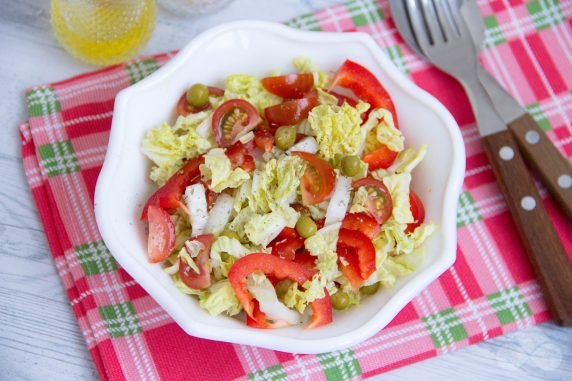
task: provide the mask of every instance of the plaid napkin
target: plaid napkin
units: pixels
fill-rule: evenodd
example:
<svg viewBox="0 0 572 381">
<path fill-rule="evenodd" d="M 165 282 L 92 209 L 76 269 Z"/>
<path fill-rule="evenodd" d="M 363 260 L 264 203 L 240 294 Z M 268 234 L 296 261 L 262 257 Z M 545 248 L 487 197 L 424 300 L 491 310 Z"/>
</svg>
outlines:
<svg viewBox="0 0 572 381">
<path fill-rule="evenodd" d="M 450 110 L 461 126 L 467 152 L 467 171 L 458 211 L 458 250 L 456 263 L 403 309 L 390 325 L 372 338 L 350 349 L 319 355 L 294 355 L 252 347 L 204 340 L 186 335 L 170 318 L 113 259 L 98 233 L 93 212 L 93 192 L 106 150 L 115 94 L 156 70 L 169 59 L 167 54 L 133 61 L 51 84 L 32 88 L 27 93 L 29 120 L 20 126 L 24 166 L 59 274 L 63 281 L 86 342 L 103 380 L 223 380 L 230 379 L 273 380 L 335 380 L 364 378 L 548 320 L 550 316 L 481 146 L 467 98 L 456 82 L 413 54 L 397 34 L 385 1 L 355 0 L 294 19 L 287 24 L 298 28 L 320 31 L 361 31 L 371 34 L 396 65 L 418 84 L 438 97 Z M 572 30 L 572 2 L 551 0 L 493 0 L 481 2 L 487 33 L 487 48 L 482 55 L 484 64 L 535 118 L 562 152 L 572 156 Z M 546 205 L 568 253 L 572 255 L 572 227 L 547 198 Z"/>
</svg>

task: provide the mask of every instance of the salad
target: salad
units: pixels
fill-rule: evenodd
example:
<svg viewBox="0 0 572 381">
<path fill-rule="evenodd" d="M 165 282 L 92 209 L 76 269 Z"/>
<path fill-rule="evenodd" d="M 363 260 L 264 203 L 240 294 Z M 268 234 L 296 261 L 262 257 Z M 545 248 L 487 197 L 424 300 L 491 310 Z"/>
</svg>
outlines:
<svg viewBox="0 0 572 381">
<path fill-rule="evenodd" d="M 153 163 L 149 177 L 158 187 L 144 206 L 141 219 L 148 222 L 148 258 L 151 263 L 161 263 L 180 291 L 197 299 L 200 306 L 211 314 L 245 315 L 248 327 L 275 328 L 305 323 L 310 329 L 332 322 L 332 309 L 343 310 L 359 305 L 362 300 L 382 288 L 392 286 L 397 278 L 413 272 L 423 260 L 422 244 L 437 226 L 426 222 L 423 202 L 410 188 L 412 171 L 425 155 L 427 146 L 406 149 L 391 97 L 373 74 L 356 62 L 346 60 L 335 74 L 321 71 L 307 57 L 293 60 L 297 74 L 275 74 L 261 79 L 245 74 L 229 75 L 225 81 L 225 89 L 194 83 L 181 97 L 176 106 L 178 116 L 174 125 L 164 123 L 150 130 L 142 140 L 142 150 Z"/>
</svg>

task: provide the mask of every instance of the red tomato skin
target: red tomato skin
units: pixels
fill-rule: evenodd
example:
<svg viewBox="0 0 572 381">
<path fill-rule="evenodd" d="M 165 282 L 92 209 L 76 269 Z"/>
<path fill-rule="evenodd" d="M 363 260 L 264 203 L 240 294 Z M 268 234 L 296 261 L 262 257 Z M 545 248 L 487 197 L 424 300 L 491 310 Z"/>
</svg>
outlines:
<svg viewBox="0 0 572 381">
<path fill-rule="evenodd" d="M 299 123 L 307 118 L 309 113 L 314 107 L 318 105 L 318 98 L 315 96 L 310 96 L 304 98 L 286 101 L 278 105 L 267 107 L 264 111 L 265 117 L 270 126 L 271 130 L 274 130 L 278 127 L 288 125 L 294 125 Z"/>
<path fill-rule="evenodd" d="M 410 190 L 409 198 L 410 204 L 410 209 L 414 218 L 415 222 L 408 224 L 405 233 L 411 233 L 424 222 L 425 218 L 425 209 L 422 201 L 417 194 Z"/>
<path fill-rule="evenodd" d="M 372 171 L 380 169 L 386 169 L 390 167 L 394 163 L 398 153 L 389 149 L 387 146 L 383 145 L 375 150 L 364 155 L 363 160 L 365 162 L 368 164 L 368 169 Z"/>
<path fill-rule="evenodd" d="M 225 102 L 216 108 L 213 114 L 211 125 L 212 132 L 219 147 L 228 147 L 234 144 L 239 133 L 246 133 L 252 130 L 263 121 L 262 119 L 253 105 L 246 101 L 241 99 L 232 99 Z M 243 119 L 233 125 L 230 137 L 223 136 L 222 126 L 221 125 L 226 115 L 236 109 L 239 109 L 243 114 Z"/>
<path fill-rule="evenodd" d="M 255 169 L 255 163 L 253 158 L 248 152 L 247 146 L 238 140 L 225 151 L 226 156 L 230 159 L 233 168 L 239 167 L 250 173 Z"/>
<path fill-rule="evenodd" d="M 255 131 L 254 143 L 255 147 L 267 152 L 271 151 L 274 146 L 274 135 L 267 130 L 263 129 L 259 129 Z"/>
<path fill-rule="evenodd" d="M 304 247 L 304 239 L 300 237 L 294 238 L 289 238 L 281 240 L 272 245 L 272 254 L 284 259 L 289 260 L 294 260 L 296 255 L 296 251 Z"/>
<path fill-rule="evenodd" d="M 358 268 L 359 274 L 362 280 L 366 280 L 376 269 L 375 249 L 371 240 L 364 234 L 360 232 L 342 228 L 339 233 L 337 245 L 338 249 L 347 249 L 355 251 L 358 261 Z"/>
<path fill-rule="evenodd" d="M 261 272 L 265 274 L 274 276 L 277 280 L 289 279 L 297 283 L 301 286 L 313 277 L 313 272 L 301 265 L 294 262 L 285 260 L 275 256 L 262 253 L 253 253 L 240 258 L 236 261 L 229 271 L 228 278 L 235 293 L 247 315 L 256 321 L 255 312 L 255 305 L 253 296 L 249 293 L 246 287 L 246 280 L 249 275 L 255 272 Z M 331 302 L 329 299 L 329 293 L 325 290 L 326 297 L 314 301 L 310 303 L 313 313 L 308 327 L 316 327 L 331 322 Z"/>
<path fill-rule="evenodd" d="M 152 205 L 157 206 L 163 209 L 174 209 L 178 207 L 183 194 L 187 186 L 199 181 L 200 179 L 199 165 L 205 162 L 203 156 L 199 156 L 190 160 L 180 169 L 160 188 L 152 195 L 151 195 L 143 209 L 141 220 L 147 220 L 148 208 Z"/>
<path fill-rule="evenodd" d="M 149 224 L 148 247 L 148 261 L 151 263 L 158 263 L 163 261 L 168 257 L 175 246 L 176 240 L 176 233 L 174 224 L 169 213 L 159 207 L 152 205 L 148 209 Z"/>
<path fill-rule="evenodd" d="M 264 88 L 271 93 L 287 99 L 292 99 L 301 98 L 312 89 L 314 82 L 312 73 L 303 73 L 301 74 L 293 74 L 268 77 L 262 79 L 261 82 Z"/>
<path fill-rule="evenodd" d="M 363 233 L 371 239 L 373 239 L 380 233 L 381 229 L 380 225 L 377 223 L 376 219 L 369 214 L 364 212 L 357 213 L 350 213 L 346 214 L 341 227 L 346 229 L 359 231 Z"/>
<path fill-rule="evenodd" d="M 338 86 L 352 90 L 357 97 L 366 102 L 373 108 L 384 108 L 391 112 L 394 120 L 395 127 L 398 128 L 398 123 L 396 110 L 393 102 L 389 94 L 376 77 L 367 69 L 354 61 L 346 60 L 339 69 L 332 83 L 331 88 Z"/>
<path fill-rule="evenodd" d="M 376 197 L 370 197 L 368 200 L 368 208 L 370 213 L 377 221 L 381 225 L 391 217 L 393 206 L 392 198 L 389 191 L 383 182 L 369 177 L 368 177 L 354 181 L 352 185 L 355 190 L 361 186 L 372 187 L 383 197 L 383 209 L 379 209 L 378 201 Z"/>
<path fill-rule="evenodd" d="M 200 271 L 198 274 L 189 266 L 185 264 L 180 259 L 179 270 L 179 275 L 181 279 L 188 287 L 199 290 L 207 288 L 211 285 L 210 265 L 209 261 L 210 255 L 210 250 L 214 237 L 212 234 L 204 234 L 192 238 L 192 240 L 197 240 L 205 246 L 205 249 L 200 251 L 197 257 L 194 258 L 195 263 Z"/>
<path fill-rule="evenodd" d="M 312 205 L 317 204 L 327 199 L 331 194 L 335 185 L 336 176 L 334 171 L 328 162 L 316 155 L 305 152 L 294 151 L 290 154 L 298 156 L 303 159 L 309 164 L 301 180 L 301 186 L 302 200 L 304 205 Z"/>
</svg>

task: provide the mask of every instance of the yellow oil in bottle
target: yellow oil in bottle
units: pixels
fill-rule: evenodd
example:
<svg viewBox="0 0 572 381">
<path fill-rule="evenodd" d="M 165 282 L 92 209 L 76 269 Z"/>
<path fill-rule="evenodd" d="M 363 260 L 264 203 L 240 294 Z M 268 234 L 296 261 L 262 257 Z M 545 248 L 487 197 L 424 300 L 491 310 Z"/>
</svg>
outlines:
<svg viewBox="0 0 572 381">
<path fill-rule="evenodd" d="M 154 0 L 51 0 L 51 22 L 57 39 L 69 53 L 81 60 L 94 65 L 108 65 L 118 63 L 133 57 L 148 41 L 154 28 L 156 9 Z"/>
</svg>

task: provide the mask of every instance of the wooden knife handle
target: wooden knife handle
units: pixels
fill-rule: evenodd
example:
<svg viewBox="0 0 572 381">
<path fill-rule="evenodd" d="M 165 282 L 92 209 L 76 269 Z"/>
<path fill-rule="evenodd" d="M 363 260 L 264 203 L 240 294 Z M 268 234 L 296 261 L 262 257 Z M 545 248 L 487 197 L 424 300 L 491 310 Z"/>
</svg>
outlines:
<svg viewBox="0 0 572 381">
<path fill-rule="evenodd" d="M 572 325 L 572 266 L 547 213 L 529 172 L 523 161 L 511 131 L 505 130 L 482 138 L 485 150 L 491 163 L 500 188 L 505 198 L 514 221 L 519 231 L 520 236 L 544 293 L 545 298 L 554 318 L 559 325 Z"/>
<path fill-rule="evenodd" d="M 572 220 L 572 167 L 566 158 L 562 156 L 530 114 L 525 114 L 520 117 L 509 124 L 508 127 L 512 131 L 526 162 L 537 172 L 557 203 L 569 219 Z"/>
</svg>

